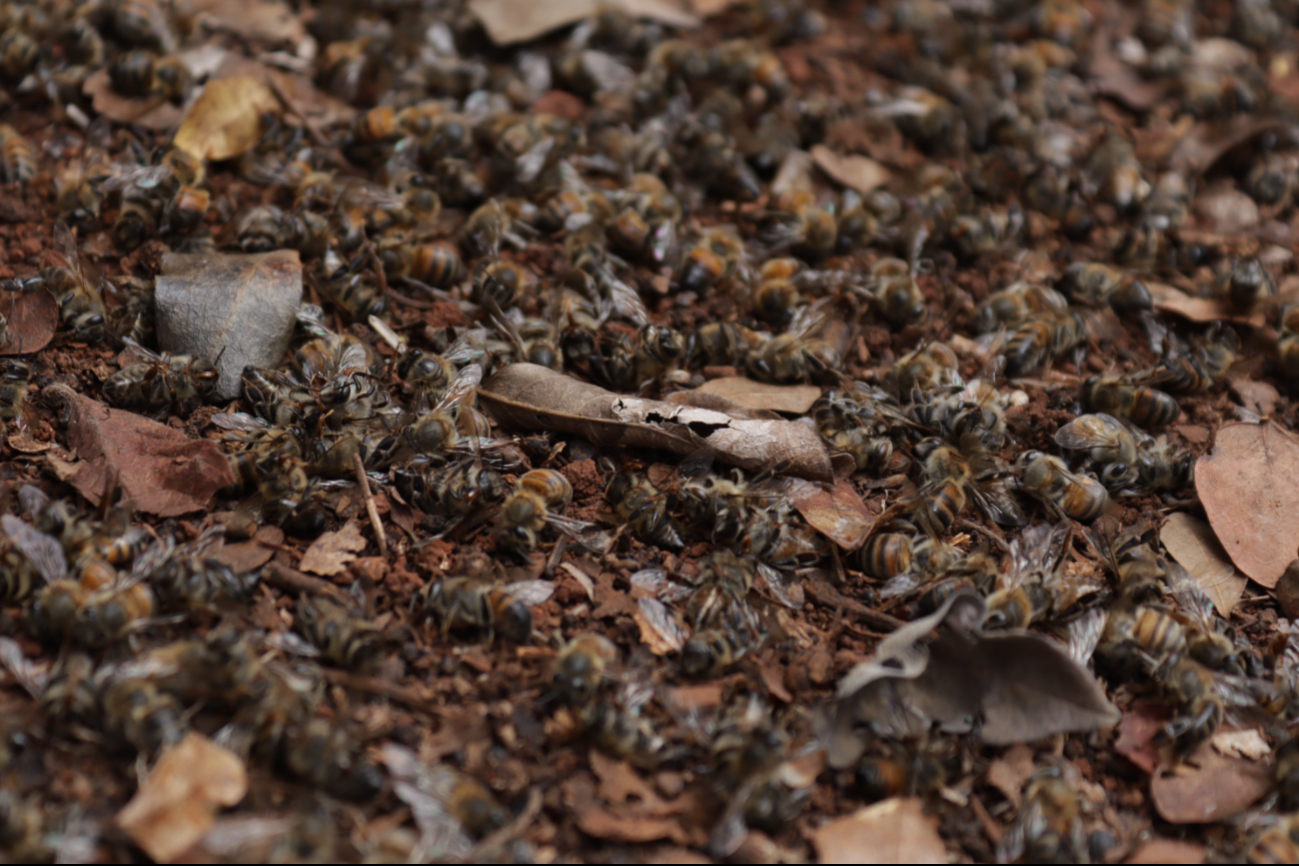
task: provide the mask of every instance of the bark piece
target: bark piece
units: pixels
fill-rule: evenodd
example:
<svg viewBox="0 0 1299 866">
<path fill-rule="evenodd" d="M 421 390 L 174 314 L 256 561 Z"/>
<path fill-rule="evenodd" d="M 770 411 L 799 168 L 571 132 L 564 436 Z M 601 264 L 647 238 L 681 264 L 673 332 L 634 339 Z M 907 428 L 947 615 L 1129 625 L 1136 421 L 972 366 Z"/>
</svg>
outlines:
<svg viewBox="0 0 1299 866">
<path fill-rule="evenodd" d="M 790 474 L 828 482 L 833 477 L 830 460 L 818 435 L 808 426 L 788 421 L 739 419 L 710 410 L 680 407 L 669 403 L 624 396 L 576 380 L 542 366 L 520 363 L 501 368 L 479 388 L 480 402 L 499 424 L 517 429 L 558 431 L 582 436 L 599 446 L 655 448 L 688 455 L 710 448 L 720 460 L 752 471 L 780 465 Z"/>
</svg>

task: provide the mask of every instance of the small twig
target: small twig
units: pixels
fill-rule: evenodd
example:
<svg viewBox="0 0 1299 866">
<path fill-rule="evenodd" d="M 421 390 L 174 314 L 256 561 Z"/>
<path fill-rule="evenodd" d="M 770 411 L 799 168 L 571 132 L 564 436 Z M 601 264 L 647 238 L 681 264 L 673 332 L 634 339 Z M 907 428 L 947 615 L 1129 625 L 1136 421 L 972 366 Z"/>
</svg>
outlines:
<svg viewBox="0 0 1299 866">
<path fill-rule="evenodd" d="M 443 711 L 423 697 L 417 695 L 410 689 L 372 677 L 359 675 L 336 669 L 322 669 L 325 678 L 332 683 L 370 694 L 389 698 L 413 710 L 435 716 L 441 716 Z"/>
<path fill-rule="evenodd" d="M 366 241 L 365 248 L 368 260 L 374 272 L 381 291 L 386 292 L 389 290 L 389 286 L 386 273 L 375 249 L 375 245 L 371 241 Z"/>
<path fill-rule="evenodd" d="M 386 535 L 381 522 L 360 454 L 353 454 L 353 460 L 358 482 L 365 501 L 367 513 L 374 529 L 381 556 L 388 559 L 388 547 Z"/>
<path fill-rule="evenodd" d="M 420 310 L 431 310 L 435 308 L 432 303 L 419 300 L 400 293 L 389 287 L 384 290 L 384 294 L 405 306 Z"/>
<path fill-rule="evenodd" d="M 469 863 L 491 862 L 498 859 L 497 854 L 505 845 L 519 836 L 530 826 L 540 812 L 542 804 L 542 796 L 537 787 L 531 787 L 528 799 L 523 809 L 514 820 L 485 837 L 470 850 L 462 862 Z"/>
<path fill-rule="evenodd" d="M 264 567 L 262 574 L 263 580 L 291 592 L 328 595 L 346 604 L 351 604 L 351 599 L 341 590 L 331 583 L 304 573 L 273 560 Z"/>
<path fill-rule="evenodd" d="M 819 603 L 829 608 L 839 608 L 852 614 L 872 628 L 887 632 L 892 632 L 905 625 L 903 621 L 884 613 L 872 610 L 852 599 L 845 597 L 827 582 L 812 579 L 805 584 L 806 591 Z"/>
<path fill-rule="evenodd" d="M 267 74 L 263 78 L 274 94 L 288 111 L 300 120 L 315 142 L 322 147 L 331 147 L 330 143 L 313 121 L 306 116 L 291 99 L 273 75 Z"/>
</svg>

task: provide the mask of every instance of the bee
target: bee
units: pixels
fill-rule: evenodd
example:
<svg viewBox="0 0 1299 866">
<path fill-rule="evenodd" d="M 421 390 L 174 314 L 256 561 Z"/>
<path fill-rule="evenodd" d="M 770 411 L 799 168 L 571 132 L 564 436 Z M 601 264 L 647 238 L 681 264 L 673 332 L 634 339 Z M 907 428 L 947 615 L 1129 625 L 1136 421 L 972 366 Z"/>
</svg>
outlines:
<svg viewBox="0 0 1299 866">
<path fill-rule="evenodd" d="M 933 748 L 919 748 L 909 755 L 901 756 L 893 754 L 868 755 L 859 762 L 854 773 L 857 791 L 870 803 L 897 796 L 923 796 L 936 793 L 951 779 L 959 774 L 959 755 L 944 755 Z"/>
<path fill-rule="evenodd" d="M 1296 174 L 1299 167 L 1291 157 L 1272 152 L 1268 152 L 1259 159 L 1248 174 L 1246 181 L 1246 188 L 1253 199 L 1263 205 L 1283 206 L 1292 199 L 1296 181 Z"/>
<path fill-rule="evenodd" d="M 355 800 L 365 800 L 373 797 L 382 788 L 383 778 L 377 767 L 365 758 L 362 746 L 341 727 L 322 717 L 314 717 L 301 726 L 291 727 L 284 738 L 278 757 L 278 763 L 286 772 L 335 796 Z"/>
<path fill-rule="evenodd" d="M 915 279 L 912 267 L 905 261 L 895 258 L 885 258 L 875 263 L 871 269 L 868 287 L 871 294 L 878 304 L 882 315 L 893 325 L 900 327 L 920 321 L 927 315 L 924 300 Z"/>
<path fill-rule="evenodd" d="M 1127 139 L 1116 133 L 1111 133 L 1092 152 L 1087 167 L 1089 181 L 1096 189 L 1100 197 L 1122 212 L 1138 206 L 1150 195 L 1151 184 L 1142 177 L 1142 167 Z"/>
<path fill-rule="evenodd" d="M 958 253 L 968 258 L 996 251 L 1018 242 L 1023 236 L 1025 228 L 1024 212 L 1015 204 L 1005 208 L 980 208 L 976 213 L 958 215 L 947 232 Z"/>
<path fill-rule="evenodd" d="M 1086 452 L 1088 464 L 1096 470 L 1102 483 L 1110 490 L 1119 490 L 1136 486 L 1140 481 L 1144 444 L 1143 437 L 1124 422 L 1108 414 L 1083 414 L 1057 430 L 1053 440 L 1063 448 Z"/>
<path fill-rule="evenodd" d="M 1045 286 L 1021 280 L 997 292 L 993 292 L 978 307 L 974 329 L 983 335 L 1001 326 L 1014 327 L 1037 313 L 1068 309 L 1069 301 L 1059 292 Z"/>
<path fill-rule="evenodd" d="M 858 471 L 866 470 L 875 471 L 887 466 L 893 455 L 893 441 L 889 435 L 889 427 L 883 416 L 834 391 L 829 391 L 813 404 L 810 413 L 817 432 L 829 447 L 850 455 Z"/>
<path fill-rule="evenodd" d="M 714 74 L 741 90 L 755 84 L 763 88 L 770 104 L 780 103 L 790 88 L 790 81 L 783 64 L 775 54 L 760 50 L 755 43 L 747 39 L 734 39 L 722 43 L 711 52 L 709 60 Z"/>
<path fill-rule="evenodd" d="M 682 484 L 679 495 L 686 517 L 690 522 L 707 529 L 713 542 L 730 546 L 745 555 L 751 554 L 764 562 L 763 574 L 767 574 L 766 565 L 788 570 L 814 565 L 826 551 L 820 536 L 798 517 L 788 503 L 784 490 L 768 471 L 746 480 L 738 469 L 732 476 L 723 477 L 711 472 L 711 456 L 705 451 L 687 460 L 682 469 L 686 479 Z"/>
<path fill-rule="evenodd" d="M 368 670 L 376 665 L 385 647 L 381 632 L 370 622 L 354 615 L 343 606 L 323 598 L 302 598 L 296 608 L 295 627 L 331 662 L 347 669 Z"/>
<path fill-rule="evenodd" d="M 689 368 L 696 369 L 706 366 L 744 366 L 750 354 L 760 349 L 770 340 L 769 336 L 740 324 L 731 322 L 715 322 L 701 325 L 689 336 L 687 357 Z"/>
<path fill-rule="evenodd" d="M 274 427 L 287 428 L 317 420 L 308 408 L 314 401 L 306 385 L 290 374 L 249 366 L 242 371 L 241 386 L 242 395 L 257 415 Z"/>
<path fill-rule="evenodd" d="M 753 295 L 753 312 L 758 318 L 775 326 L 786 326 L 802 302 L 800 290 L 794 279 L 802 269 L 802 263 L 792 258 L 776 258 L 764 263 L 759 274 L 759 284 Z"/>
<path fill-rule="evenodd" d="M 731 277 L 739 265 L 744 251 L 742 241 L 733 231 L 717 228 L 706 232 L 695 244 L 685 251 L 679 270 L 677 285 L 680 290 L 700 294 L 707 292 Z"/>
<path fill-rule="evenodd" d="M 548 198 L 539 211 L 537 217 L 537 227 L 544 231 L 553 232 L 568 231 L 570 226 L 575 228 L 584 223 L 593 223 L 600 226 L 606 225 L 614 215 L 614 206 L 605 195 L 585 189 L 564 189 Z"/>
<path fill-rule="evenodd" d="M 257 588 L 260 576 L 255 571 L 241 576 L 230 566 L 208 556 L 209 551 L 220 539 L 223 529 L 218 525 L 207 530 L 191 545 L 173 554 L 167 545 L 148 555 L 160 558 L 161 562 L 147 572 L 147 579 L 167 606 L 193 610 L 214 609 L 247 599 Z"/>
<path fill-rule="evenodd" d="M 1050 503 L 1070 518 L 1089 524 L 1106 511 L 1110 504 L 1110 498 L 1104 486 L 1092 476 L 1071 472 L 1060 458 L 1037 451 L 1026 451 L 1015 462 L 1024 489 Z"/>
<path fill-rule="evenodd" d="M 151 0 L 113 0 L 110 4 L 112 28 L 114 32 L 120 39 L 128 44 L 154 46 L 170 50 L 176 38 L 165 14 L 159 4 Z"/>
<path fill-rule="evenodd" d="M 746 364 L 748 372 L 759 380 L 781 384 L 810 381 L 820 383 L 829 382 L 836 378 L 842 365 L 840 353 L 828 342 L 813 335 L 823 327 L 827 316 L 814 304 L 800 310 L 786 333 L 766 341 L 759 347 L 750 351 Z"/>
<path fill-rule="evenodd" d="M 100 342 L 105 336 L 106 310 L 99 287 L 93 283 L 84 268 L 72 230 L 61 220 L 54 225 L 53 236 L 54 246 L 65 262 L 65 266 L 48 269 L 44 275 L 45 286 L 51 290 L 59 304 L 61 319 L 77 337 L 92 342 Z"/>
<path fill-rule="evenodd" d="M 707 187 L 709 192 L 724 199 L 745 202 L 752 201 L 762 194 L 762 183 L 737 147 L 732 137 L 703 123 L 688 125 L 677 138 L 685 151 L 684 167 Z M 777 215 L 772 242 L 778 246 L 796 245 L 800 255 L 823 255 L 834 247 L 837 225 L 832 214 L 821 208 L 800 205 L 798 210 L 787 210 Z"/>
<path fill-rule="evenodd" d="M 1299 822 L 1294 814 L 1280 816 L 1252 840 L 1245 861 L 1252 864 L 1279 864 L 1299 862 Z"/>
<path fill-rule="evenodd" d="M 477 577 L 454 577 L 431 583 L 423 593 L 423 605 L 426 612 L 439 621 L 443 640 L 453 629 L 477 629 L 486 632 L 489 642 L 498 634 L 505 639 L 514 643 L 525 644 L 531 639 L 533 620 L 528 605 L 508 590 Z"/>
<path fill-rule="evenodd" d="M 25 185 L 35 177 L 38 165 L 36 152 L 29 141 L 8 124 L 0 124 L 0 166 L 3 170 L 3 176 L 6 183 L 16 183 Z"/>
<path fill-rule="evenodd" d="M 887 381 L 893 392 L 900 399 L 916 403 L 924 402 L 924 395 L 935 391 L 951 389 L 964 384 L 958 372 L 959 360 L 953 350 L 946 343 L 930 342 L 899 358 L 890 372 Z"/>
<path fill-rule="evenodd" d="M 573 706 L 585 706 L 595 698 L 611 680 L 610 669 L 617 665 L 619 657 L 618 648 L 607 638 L 599 634 L 592 633 L 578 636 L 569 641 L 560 651 L 555 660 L 551 681 L 554 689 L 561 699 Z"/>
<path fill-rule="evenodd" d="M 394 472 L 394 485 L 403 498 L 414 507 L 426 513 L 444 516 L 452 521 L 443 532 L 446 532 L 463 520 L 472 518 L 504 500 L 508 491 L 506 484 L 497 471 L 485 466 L 478 460 L 465 458 L 444 467 L 433 463 L 413 463 Z"/>
<path fill-rule="evenodd" d="M 496 259 L 503 242 L 519 250 L 527 246 L 527 235 L 531 234 L 530 223 L 535 222 L 536 208 L 529 202 L 519 199 L 493 199 L 472 212 L 459 229 L 458 238 L 463 250 L 471 256 L 489 256 Z"/>
<path fill-rule="evenodd" d="M 566 477 L 554 470 L 531 470 L 519 478 L 514 491 L 506 499 L 501 508 L 501 523 L 497 537 L 498 544 L 504 549 L 524 557 L 537 547 L 541 532 L 550 525 L 585 545 L 604 546 L 608 542 L 592 531 L 591 524 L 562 517 L 558 512 L 562 512 L 572 500 L 572 488 Z"/>
<path fill-rule="evenodd" d="M 1069 555 L 1072 538 L 1072 525 L 1062 521 L 1054 527 L 1040 524 L 1026 528 L 1021 538 L 1011 542 L 1011 562 L 1009 573 L 998 569 L 994 591 L 988 595 L 984 628 L 989 629 L 1024 628 L 1048 616 L 1061 617 L 1084 597 L 1096 594 L 1103 587 L 1101 583 L 1074 577 L 1060 571 L 1065 559 Z"/>
<path fill-rule="evenodd" d="M 1029 778 L 1023 792 L 1023 801 L 1015 820 L 998 846 L 998 862 L 1016 862 L 1022 858 L 1027 862 L 1077 862 L 1087 857 L 1080 801 L 1072 783 L 1071 767 L 1050 765 L 1036 770 Z"/>
<path fill-rule="evenodd" d="M 785 194 L 776 201 L 776 209 L 768 218 L 759 236 L 770 251 L 788 249 L 795 255 L 806 260 L 818 260 L 834 252 L 838 241 L 838 222 L 832 210 L 817 205 L 815 196 L 812 192 L 800 191 Z"/>
<path fill-rule="evenodd" d="M 156 606 L 153 593 L 146 583 L 122 578 L 87 594 L 81 600 L 70 635 L 89 647 L 105 647 L 145 624 L 153 614 Z"/>
<path fill-rule="evenodd" d="M 682 648 L 680 661 L 682 673 L 687 677 L 699 679 L 708 679 L 717 677 L 729 670 L 754 647 L 754 638 L 723 626 L 697 630 L 687 640 Z"/>
<path fill-rule="evenodd" d="M 110 83 L 114 91 L 128 97 L 139 97 L 148 96 L 154 89 L 154 67 L 159 57 L 151 50 L 137 48 L 125 51 L 113 58 L 108 67 Z"/>
<path fill-rule="evenodd" d="M 1166 354 L 1151 374 L 1149 384 L 1174 394 L 1203 392 L 1209 390 L 1227 371 L 1234 362 L 1240 349 L 1240 340 L 1235 331 L 1218 323 L 1207 332 L 1190 351 Z"/>
<path fill-rule="evenodd" d="M 1120 312 L 1125 312 L 1151 309 L 1152 302 L 1149 290 L 1142 282 L 1129 276 L 1119 269 L 1101 263 L 1081 261 L 1069 266 L 1057 284 L 1059 291 L 1072 302 L 1088 306 L 1097 307 L 1108 304 Z"/>
<path fill-rule="evenodd" d="M 325 217 L 308 210 L 298 213 L 284 211 L 272 205 L 261 205 L 250 210 L 240 218 L 237 224 L 237 232 L 240 248 L 247 253 L 268 252 L 277 249 L 297 249 L 307 258 L 314 258 L 324 253 L 332 232 Z"/>
<path fill-rule="evenodd" d="M 350 322 L 364 322 L 372 316 L 382 319 L 387 316 L 390 308 L 389 300 L 382 295 L 377 285 L 369 279 L 369 274 L 360 271 L 360 259 L 345 264 L 333 249 L 329 248 L 324 254 L 322 264 L 325 277 L 319 283 L 320 294 L 327 300 Z"/>
<path fill-rule="evenodd" d="M 680 332 L 672 328 L 644 323 L 632 338 L 619 339 L 607 353 L 598 352 L 590 358 L 595 375 L 613 389 L 626 391 L 641 389 L 647 382 L 665 379 L 686 356 L 686 340 Z"/>
<path fill-rule="evenodd" d="M 56 203 L 59 218 L 75 226 L 98 222 L 105 194 L 104 185 L 113 171 L 104 148 L 88 146 L 82 158 L 70 164 L 58 173 L 55 179 Z"/>
<path fill-rule="evenodd" d="M 206 215 L 211 199 L 209 191 L 201 188 L 186 185 L 179 188 L 167 205 L 163 213 L 164 218 L 161 229 L 165 234 L 175 232 L 181 233 L 192 232 L 199 227 Z"/>
<path fill-rule="evenodd" d="M 41 56 L 40 44 L 28 34 L 18 29 L 7 30 L 0 38 L 0 75 L 10 82 L 21 83 L 38 64 Z"/>
<path fill-rule="evenodd" d="M 1218 681 L 1213 671 L 1190 657 L 1182 657 L 1173 662 L 1166 672 L 1161 672 L 1160 684 L 1178 704 L 1179 715 L 1167 724 L 1161 734 L 1161 739 L 1172 743 L 1179 756 L 1187 756 L 1216 733 L 1224 721 L 1226 710 L 1223 697 L 1219 692 Z"/>
<path fill-rule="evenodd" d="M 1005 400 L 991 381 L 974 379 L 968 383 L 928 392 L 926 396 L 913 403 L 911 411 L 919 425 L 935 430 L 944 438 L 957 443 L 967 436 L 974 437 L 983 448 L 1000 449 L 1006 441 Z"/>
<path fill-rule="evenodd" d="M 1238 310 L 1248 312 L 1277 295 L 1277 287 L 1273 278 L 1256 257 L 1234 261 L 1226 278 L 1226 298 L 1230 304 Z"/>
<path fill-rule="evenodd" d="M 392 235 L 379 240 L 379 255 L 387 276 L 391 279 L 404 277 L 418 281 L 433 288 L 448 289 L 460 284 L 465 279 L 466 273 L 465 265 L 458 252 L 450 244 L 436 243 L 414 244 L 401 235 Z"/>
<path fill-rule="evenodd" d="M 263 517 L 293 535 L 313 538 L 321 534 L 327 525 L 328 517 L 323 507 L 312 496 L 315 491 L 305 470 L 304 461 L 284 453 L 271 454 L 257 463 L 258 489 Z"/>
<path fill-rule="evenodd" d="M 911 571 L 913 559 L 913 545 L 912 538 L 905 534 L 893 532 L 881 532 L 871 536 L 853 555 L 853 564 L 869 576 L 878 579 L 888 579 Z"/>
<path fill-rule="evenodd" d="M 1139 380 L 1130 376 L 1090 376 L 1083 384 L 1080 394 L 1081 402 L 1087 411 L 1128 419 L 1142 428 L 1167 426 L 1177 420 L 1181 413 L 1180 406 L 1175 398 L 1165 392 L 1139 384 Z"/>
<path fill-rule="evenodd" d="M 115 406 L 156 412 L 174 408 L 184 414 L 210 398 L 215 391 L 219 374 L 214 364 L 206 359 L 185 355 L 157 354 L 145 348 L 129 337 L 124 337 L 123 341 L 144 362 L 125 367 L 113 374 L 104 382 L 103 393 L 105 400 Z"/>
<path fill-rule="evenodd" d="M 675 242 L 675 228 L 681 216 L 681 206 L 657 177 L 639 174 L 634 178 L 630 189 L 639 191 L 630 192 L 621 204 L 621 208 L 607 225 L 606 230 L 608 244 L 615 250 L 631 259 L 656 266 L 666 262 Z"/>
<path fill-rule="evenodd" d="M 27 402 L 28 386 L 33 370 L 29 363 L 11 358 L 7 358 L 0 361 L 0 433 L 4 430 L 9 423 L 19 420 L 23 415 Z"/>
<path fill-rule="evenodd" d="M 476 303 L 484 304 L 489 299 L 502 309 L 510 307 L 519 302 L 536 281 L 536 277 L 523 264 L 501 259 L 486 264 L 475 270 L 472 285 L 472 297 Z"/>
<path fill-rule="evenodd" d="M 122 678 L 110 682 L 100 695 L 104 727 L 144 755 L 153 755 L 180 741 L 184 733 L 183 710 L 175 698 L 163 692 L 151 680 L 138 678 Z"/>
<path fill-rule="evenodd" d="M 94 661 L 86 652 L 68 649 L 62 653 L 52 670 L 40 698 L 41 709 L 46 718 L 59 725 L 72 721 L 89 721 L 94 718 L 98 700 L 93 678 L 95 671 Z"/>
<path fill-rule="evenodd" d="M 676 552 L 683 549 L 682 531 L 670 513 L 670 500 L 643 474 L 636 472 L 615 472 L 606 492 L 606 497 L 613 506 L 616 513 L 634 537 L 642 542 Z"/>
<path fill-rule="evenodd" d="M 1037 314 L 1024 321 L 1008 339 L 1003 352 L 1006 362 L 1006 374 L 1013 377 L 1026 375 L 1051 362 L 1065 353 L 1085 343 L 1091 334 L 1087 321 L 1080 312 L 1071 309 L 1049 311 Z"/>
</svg>

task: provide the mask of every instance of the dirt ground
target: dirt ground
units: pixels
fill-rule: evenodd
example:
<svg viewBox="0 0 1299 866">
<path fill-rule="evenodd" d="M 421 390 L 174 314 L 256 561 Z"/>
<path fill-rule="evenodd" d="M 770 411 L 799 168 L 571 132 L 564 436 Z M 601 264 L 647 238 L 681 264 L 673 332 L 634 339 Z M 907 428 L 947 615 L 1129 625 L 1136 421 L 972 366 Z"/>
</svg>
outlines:
<svg viewBox="0 0 1299 866">
<path fill-rule="evenodd" d="M 572 14 L 548 33 L 525 33 L 519 3 L 50 2 L 6 4 L 0 41 L 0 277 L 9 338 L 0 344 L 0 513 L 0 859 L 43 862 L 230 861 L 800 862 L 866 858 L 992 862 L 1299 862 L 1293 769 L 1299 578 L 1228 537 L 1225 514 L 1285 537 L 1295 519 L 1205 478 L 1211 459 L 1248 459 L 1215 443 L 1226 424 L 1285 437 L 1297 422 L 1286 306 L 1294 292 L 1298 8 L 1285 0 L 1145 3 L 698 3 L 698 20 L 675 3 L 645 4 L 645 18 Z M 953 586 L 997 611 L 1015 591 L 1042 593 L 1021 625 L 1070 650 L 1112 718 L 1010 745 L 984 742 L 994 701 L 1075 720 L 1037 692 L 995 695 L 998 670 L 973 670 L 985 711 L 961 732 L 903 701 L 925 731 L 857 730 L 864 756 L 838 769 L 826 750 L 838 720 L 865 693 L 835 689 L 894 629 L 934 611 Z M 113 374 L 138 362 L 124 336 L 162 352 L 150 327 L 130 331 L 129 305 L 149 307 L 167 252 L 252 253 L 285 246 L 300 250 L 304 299 L 325 311 L 315 330 L 295 329 L 279 394 L 175 401 L 176 372 L 159 405 L 112 404 Z M 1121 389 L 1173 387 L 1168 370 L 1198 373 L 1193 390 L 1134 398 L 1179 405 L 1139 447 L 1197 475 L 1113 485 L 1096 513 L 1070 512 L 1070 492 L 1097 496 L 1106 463 L 1060 447 L 1057 432 L 1081 415 L 1089 376 L 1125 376 Z M 767 423 L 822 474 L 752 457 L 759 437 L 720 447 L 707 426 L 591 422 L 547 379 L 509 420 L 502 374 L 548 338 L 566 376 L 621 394 Z M 1145 301 L 1123 308 L 1121 291 L 1060 299 L 1075 318 L 979 325 L 988 296 L 1020 281 L 1068 292 L 1071 264 L 1110 265 L 1113 287 L 1148 286 Z M 1044 495 L 1025 480 L 1022 454 L 1056 454 L 1091 487 Z M 175 132 L 203 111 L 219 133 L 189 128 L 201 175 L 165 168 Z M 817 410 L 840 406 L 835 425 L 888 448 L 858 469 Z M 414 455 L 412 430 L 431 405 L 448 416 L 453 441 Z M 887 532 L 904 536 L 912 568 L 876 567 L 859 550 Z M 453 403 L 408 371 L 415 352 L 445 356 Z M 464 261 L 459 279 L 416 269 L 418 244 L 438 242 Z M 225 79 L 255 106 L 218 113 L 196 100 L 199 85 Z M 1054 558 L 1024 577 L 1032 527 L 1060 527 Z M 698 347 L 720 321 L 757 345 L 706 359 Z M 948 346 L 911 393 L 896 384 L 909 352 Z M 800 261 L 773 313 L 762 265 L 784 255 Z M 520 503 L 554 513 L 521 548 L 507 536 Z M 562 677 L 579 638 L 606 657 L 577 686 Z M 1280 446 L 1253 484 L 1283 486 L 1299 462 Z M 571 502 L 545 502 L 527 486 L 550 469 L 571 485 Z M 999 521 L 975 500 L 998 483 L 1023 519 Z M 644 506 L 619 513 L 615 477 L 645 479 Z M 57 224 L 72 225 L 85 284 L 66 272 Z M 411 494 L 492 472 L 500 490 Z M 1148 586 L 1119 554 L 1140 548 L 1163 564 Z M 718 236 L 701 285 L 683 286 L 693 251 Z M 519 292 L 484 277 L 499 259 L 527 270 Z M 326 467 L 339 442 L 355 444 L 366 473 Z M 235 495 L 223 457 L 243 452 L 252 483 Z M 1232 303 L 1233 277 L 1256 265 L 1264 288 Z M 153 214 L 143 243 L 130 244 L 121 228 L 137 208 Z M 956 454 L 955 489 L 927 457 L 936 445 Z M 174 210 L 184 189 L 206 197 L 191 227 Z M 82 294 L 101 299 L 103 334 L 87 334 Z M 194 80 L 168 101 L 169 62 L 184 63 Z M 786 559 L 760 529 L 811 541 Z M 334 264 L 305 237 L 306 214 L 318 218 Z M 332 356 L 313 379 L 301 361 L 307 343 Z M 150 506 L 149 487 L 173 489 L 189 507 Z M 511 601 L 527 607 L 532 627 L 510 640 Z M 267 244 L 249 225 L 258 207 L 276 214 Z M 297 450 L 257 449 L 278 425 Z M 774 339 L 789 373 L 756 362 Z M 959 628 L 946 620 L 918 641 L 936 646 Z M 182 475 L 189 460 L 215 460 L 204 480 Z M 708 664 L 691 676 L 689 656 L 708 637 Z M 1019 370 L 1012 357 L 1028 341 L 1042 351 Z M 1203 359 L 1239 338 L 1220 369 Z M 817 219 L 834 224 L 837 241 L 817 241 Z M 566 192 L 569 218 L 545 222 Z M 917 310 L 891 314 L 895 289 Z M 922 548 L 952 557 L 925 570 Z M 737 560 L 740 585 L 715 576 Z M 171 582 L 164 562 L 198 574 Z M 343 346 L 370 352 L 347 367 Z M 464 195 L 466 170 L 484 189 Z M 974 637 L 997 640 L 991 618 Z"/>
</svg>

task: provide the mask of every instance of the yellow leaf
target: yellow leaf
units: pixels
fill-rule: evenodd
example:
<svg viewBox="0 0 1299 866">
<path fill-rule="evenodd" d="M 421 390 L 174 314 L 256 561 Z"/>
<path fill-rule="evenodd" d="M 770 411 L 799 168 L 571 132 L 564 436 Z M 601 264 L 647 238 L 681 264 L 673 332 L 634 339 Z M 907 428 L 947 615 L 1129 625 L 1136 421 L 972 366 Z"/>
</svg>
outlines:
<svg viewBox="0 0 1299 866">
<path fill-rule="evenodd" d="M 184 118 L 174 137 L 176 147 L 201 158 L 215 160 L 228 159 L 243 153 L 254 146 L 262 134 L 261 114 L 278 109 L 278 102 L 269 87 L 260 79 L 250 76 L 237 76 L 209 82 Z"/>
</svg>

